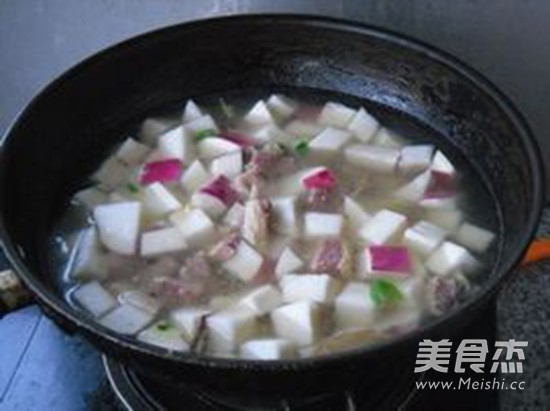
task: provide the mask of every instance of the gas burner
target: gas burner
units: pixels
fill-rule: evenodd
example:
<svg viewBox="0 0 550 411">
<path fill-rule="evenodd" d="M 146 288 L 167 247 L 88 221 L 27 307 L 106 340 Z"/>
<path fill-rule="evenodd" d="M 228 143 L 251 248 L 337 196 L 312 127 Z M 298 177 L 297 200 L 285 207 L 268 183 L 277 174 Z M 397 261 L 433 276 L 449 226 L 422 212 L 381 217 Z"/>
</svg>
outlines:
<svg viewBox="0 0 550 411">
<path fill-rule="evenodd" d="M 141 375 L 113 359 L 103 356 L 103 362 L 110 384 L 118 399 L 128 411 L 171 410 L 186 408 L 195 411 L 240 411 L 249 409 L 235 404 L 230 404 L 208 393 L 202 392 L 180 385 L 176 386 Z M 387 384 L 377 387 L 375 391 L 365 389 L 361 387 L 352 387 L 346 392 L 311 398 L 292 404 L 283 401 L 277 409 L 283 411 L 358 411 L 374 409 L 379 410 L 406 410 L 417 394 L 415 382 L 424 378 L 424 374 L 413 374 L 411 369 L 410 373 L 404 372 L 397 378 L 389 380 Z"/>
</svg>

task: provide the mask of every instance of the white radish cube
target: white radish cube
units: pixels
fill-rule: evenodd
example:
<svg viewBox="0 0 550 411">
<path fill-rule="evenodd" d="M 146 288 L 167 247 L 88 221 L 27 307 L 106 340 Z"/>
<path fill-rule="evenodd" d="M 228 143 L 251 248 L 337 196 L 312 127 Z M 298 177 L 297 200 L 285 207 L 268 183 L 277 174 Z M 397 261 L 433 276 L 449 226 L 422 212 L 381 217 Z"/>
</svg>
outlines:
<svg viewBox="0 0 550 411">
<path fill-rule="evenodd" d="M 241 228 L 244 222 L 245 208 L 243 204 L 237 201 L 227 212 L 223 219 L 223 224 L 224 224 L 230 227 L 237 228 Z"/>
<path fill-rule="evenodd" d="M 404 243 L 414 251 L 424 257 L 430 254 L 443 242 L 447 235 L 447 231 L 438 226 L 427 221 L 419 221 L 414 225 L 407 229 L 404 234 Z"/>
<path fill-rule="evenodd" d="M 93 213 L 99 232 L 99 236 L 102 244 L 110 250 L 119 254 L 130 255 L 135 253 L 138 239 L 141 208 L 140 202 L 125 202 L 113 204 L 100 205 L 95 208 Z"/>
<path fill-rule="evenodd" d="M 363 209 L 363 207 L 350 197 L 346 196 L 344 200 L 344 213 L 350 223 L 350 226 L 358 230 L 359 228 L 364 226 L 365 224 L 369 222 L 372 216 Z"/>
<path fill-rule="evenodd" d="M 107 290 L 106 290 L 96 281 L 92 281 L 79 287 L 73 292 L 72 297 L 85 309 L 96 318 L 102 316 L 116 306 L 116 301 Z"/>
<path fill-rule="evenodd" d="M 320 114 L 319 119 L 319 123 L 328 126 L 332 126 L 341 128 L 345 128 L 351 121 L 356 114 L 356 110 L 339 103 L 331 102 L 327 102 L 324 106 Z"/>
<path fill-rule="evenodd" d="M 269 124 L 262 127 L 256 132 L 253 134 L 254 140 L 261 142 L 278 141 L 285 142 L 291 139 L 291 137 L 280 129 L 277 125 L 273 124 Z"/>
<path fill-rule="evenodd" d="M 445 155 L 441 151 L 437 151 L 433 159 L 431 169 L 436 172 L 453 176 L 456 172 L 455 168 Z"/>
<path fill-rule="evenodd" d="M 297 225 L 296 204 L 296 197 L 285 197 L 283 198 L 276 198 L 271 201 L 272 210 L 275 220 L 274 230 L 278 232 L 278 233 L 292 235 L 297 233 L 298 229 Z"/>
<path fill-rule="evenodd" d="M 394 148 L 400 148 L 404 145 L 402 141 L 398 136 L 391 132 L 387 129 L 383 127 L 380 127 L 373 138 L 373 143 L 378 146 Z"/>
<path fill-rule="evenodd" d="M 119 303 L 123 304 L 127 304 L 135 307 L 149 313 L 154 316 L 157 314 L 161 307 L 161 303 L 157 300 L 143 292 L 138 290 L 130 290 L 120 293 L 118 296 Z"/>
<path fill-rule="evenodd" d="M 184 172 L 181 178 L 180 182 L 182 186 L 188 194 L 192 193 L 205 183 L 207 182 L 210 177 L 210 174 L 199 160 L 195 160 Z"/>
<path fill-rule="evenodd" d="M 267 360 L 291 359 L 297 357 L 296 347 L 292 342 L 282 339 L 263 339 L 259 340 L 250 340 L 241 345 L 240 351 L 241 357 L 246 359 Z"/>
<path fill-rule="evenodd" d="M 369 246 L 366 250 L 366 270 L 368 274 L 368 277 L 385 276 L 393 277 L 401 279 L 409 277 L 413 269 L 413 264 L 409 251 L 406 247 L 398 246 Z"/>
<path fill-rule="evenodd" d="M 214 175 L 218 175 L 222 174 L 231 179 L 242 173 L 243 169 L 243 155 L 242 150 L 238 150 L 228 154 L 223 155 L 214 159 L 211 164 L 211 173 Z"/>
<path fill-rule="evenodd" d="M 295 110 L 296 106 L 290 99 L 282 95 L 273 94 L 269 98 L 266 103 L 267 106 L 270 112 L 276 116 L 281 119 L 287 118 L 291 116 Z"/>
<path fill-rule="evenodd" d="M 263 285 L 246 294 L 240 301 L 239 305 L 248 309 L 260 316 L 265 314 L 273 310 L 282 304 L 282 296 L 279 290 L 274 285 Z"/>
<path fill-rule="evenodd" d="M 240 146 L 235 143 L 225 139 L 217 137 L 209 137 L 202 140 L 198 145 L 198 154 L 201 159 L 207 160 L 211 160 L 222 155 L 230 153 L 241 150 Z"/>
<path fill-rule="evenodd" d="M 393 172 L 396 168 L 400 153 L 399 149 L 388 147 L 369 146 L 360 144 L 354 144 L 345 148 L 344 153 L 347 160 L 354 165 L 369 170 L 377 172 L 386 173 Z"/>
<path fill-rule="evenodd" d="M 169 315 L 172 322 L 179 328 L 187 342 L 191 344 L 195 339 L 199 332 L 201 324 L 205 317 L 210 314 L 210 310 L 205 308 L 193 307 L 183 307 L 171 311 Z"/>
<path fill-rule="evenodd" d="M 435 224 L 441 227 L 451 233 L 455 232 L 458 228 L 463 218 L 462 214 L 459 210 L 453 209 L 439 209 L 435 208 L 433 209 L 429 209 L 426 213 L 426 219 Z"/>
<path fill-rule="evenodd" d="M 486 251 L 495 237 L 495 233 L 469 223 L 463 223 L 456 233 L 455 240 L 460 244 L 476 252 L 482 253 Z"/>
<path fill-rule="evenodd" d="M 92 175 L 92 180 L 96 182 L 101 189 L 108 190 L 112 190 L 126 183 L 130 180 L 130 169 L 116 157 L 114 156 L 104 161 L 98 170 Z"/>
<path fill-rule="evenodd" d="M 75 247 L 76 251 L 73 267 L 71 271 L 71 276 L 77 279 L 88 278 L 86 277 L 105 278 L 108 269 L 107 262 L 103 253 L 101 252 L 99 239 L 95 227 L 90 227 L 83 231 L 79 236 L 77 243 Z"/>
<path fill-rule="evenodd" d="M 309 143 L 309 148 L 312 150 L 322 152 L 335 152 L 340 150 L 351 138 L 351 134 L 347 131 L 334 128 L 328 127 L 316 136 Z"/>
<path fill-rule="evenodd" d="M 195 137 L 194 134 L 201 131 L 210 130 L 214 132 L 218 132 L 218 128 L 212 117 L 209 115 L 204 115 L 185 123 L 184 127 L 191 132 L 191 137 Z"/>
<path fill-rule="evenodd" d="M 215 235 L 215 227 L 211 219 L 200 209 L 193 209 L 188 211 L 181 209 L 172 214 L 171 214 L 169 218 L 173 225 L 178 228 L 183 235 L 186 241 L 189 245 L 199 247 L 209 243 Z"/>
<path fill-rule="evenodd" d="M 285 127 L 284 131 L 289 134 L 296 137 L 312 137 L 320 132 L 324 128 L 317 123 L 302 121 L 304 120 L 293 120 Z"/>
<path fill-rule="evenodd" d="M 108 201 L 107 194 L 99 190 L 95 187 L 90 187 L 80 191 L 75 194 L 74 198 L 80 203 L 84 205 L 89 209 L 93 209 L 97 205 L 104 203 Z"/>
<path fill-rule="evenodd" d="M 211 298 L 207 306 L 213 311 L 217 311 L 226 310 L 231 308 L 237 306 L 238 303 L 242 295 L 238 293 L 234 294 L 228 295 L 216 295 Z"/>
<path fill-rule="evenodd" d="M 182 208 L 182 205 L 176 197 L 161 183 L 156 182 L 147 186 L 146 186 L 141 190 L 142 202 L 146 212 L 156 217 L 162 216 Z"/>
<path fill-rule="evenodd" d="M 160 229 L 143 233 L 141 239 L 140 251 L 142 257 L 149 257 L 156 256 L 161 254 L 184 250 L 187 246 L 184 236 L 181 234 L 180 230 L 174 227 Z"/>
<path fill-rule="evenodd" d="M 341 214 L 336 214 L 313 212 L 309 212 L 304 214 L 304 235 L 308 237 L 327 237 L 332 236 L 336 237 L 341 235 L 343 224 L 343 218 Z"/>
<path fill-rule="evenodd" d="M 140 332 L 137 337 L 138 340 L 150 344 L 174 351 L 187 351 L 190 347 L 182 338 L 177 328 L 170 324 L 164 321 L 161 321 Z"/>
<path fill-rule="evenodd" d="M 300 346 L 306 346 L 315 343 L 320 336 L 322 326 L 321 311 L 321 307 L 316 303 L 308 301 L 304 301 L 282 306 L 273 311 L 271 317 L 273 326 L 276 336 L 289 340 Z"/>
<path fill-rule="evenodd" d="M 468 252 L 466 248 L 448 241 L 446 241 L 432 253 L 426 262 L 426 265 L 429 270 L 437 275 L 448 275 L 457 270 L 468 270 L 474 267 L 476 263 L 476 261 L 472 255 Z"/>
<path fill-rule="evenodd" d="M 236 278 L 237 278 L 245 282 L 251 281 L 258 273 L 263 263 L 263 256 L 244 240 L 241 240 L 234 255 L 228 260 L 223 263 L 223 268 Z"/>
<path fill-rule="evenodd" d="M 125 164 L 131 167 L 135 167 L 141 163 L 149 153 L 152 150 L 147 146 L 138 142 L 132 138 L 127 138 L 118 149 L 115 155 L 117 158 Z"/>
<path fill-rule="evenodd" d="M 247 340 L 254 338 L 258 331 L 257 321 L 254 313 L 244 308 L 233 308 L 228 310 L 219 312 L 209 316 L 206 320 L 206 325 L 208 332 L 208 338 L 209 350 L 213 352 L 232 352 L 242 343 Z"/>
<path fill-rule="evenodd" d="M 315 174 L 327 169 L 325 167 L 309 167 L 311 168 L 306 168 L 281 178 L 270 184 L 267 188 L 268 192 L 271 197 L 279 197 L 294 196 L 299 194 L 303 191 L 304 183 L 304 179 Z"/>
<path fill-rule="evenodd" d="M 422 199 L 419 203 L 420 206 L 429 209 L 447 209 L 452 210 L 457 208 L 457 200 L 454 196 L 452 197 L 432 198 L 428 198 Z"/>
<path fill-rule="evenodd" d="M 402 173 L 406 174 L 419 172 L 428 168 L 431 165 L 434 149 L 433 145 L 419 145 L 407 146 L 402 148 L 400 158 L 398 164 L 398 170 Z"/>
<path fill-rule="evenodd" d="M 401 199 L 413 202 L 418 202 L 423 198 L 427 188 L 430 183 L 431 177 L 431 170 L 426 170 L 414 178 L 408 183 L 401 187 L 395 192 L 395 196 Z"/>
<path fill-rule="evenodd" d="M 143 329 L 153 321 L 154 316 L 147 312 L 128 304 L 122 304 L 100 319 L 100 324 L 120 334 L 133 335 Z"/>
<path fill-rule="evenodd" d="M 376 308 L 374 303 L 370 297 L 370 286 L 364 283 L 354 282 L 349 282 L 335 300 L 334 305 L 335 309 L 334 311 L 336 324 L 339 329 L 343 330 L 355 328 L 371 328 L 374 322 Z"/>
<path fill-rule="evenodd" d="M 175 120 L 163 118 L 149 118 L 143 122 L 139 132 L 139 140 L 143 143 L 147 145 L 152 146 L 155 144 L 158 137 L 160 135 L 172 128 L 176 127 L 177 123 Z"/>
<path fill-rule="evenodd" d="M 277 262 L 275 269 L 275 273 L 277 277 L 281 277 L 283 275 L 289 273 L 294 272 L 304 266 L 304 262 L 296 255 L 290 247 L 288 247 L 283 250 Z"/>
<path fill-rule="evenodd" d="M 188 100 L 185 106 L 182 118 L 183 122 L 184 123 L 188 123 L 199 118 L 203 116 L 203 114 L 200 109 L 192 99 Z"/>
<path fill-rule="evenodd" d="M 246 122 L 255 126 L 263 125 L 274 122 L 273 118 L 267 106 L 263 100 L 257 102 L 245 116 L 244 119 Z"/>
<path fill-rule="evenodd" d="M 190 164 L 195 158 L 195 148 L 192 135 L 184 126 L 179 126 L 168 131 L 158 138 L 158 150 L 165 158 L 175 158 L 180 160 L 186 164 Z"/>
<path fill-rule="evenodd" d="M 378 245 L 387 244 L 400 235 L 402 231 L 406 228 L 407 222 L 407 217 L 399 213 L 384 209 L 376 213 L 373 217 L 360 231 L 359 236 L 369 244 Z"/>
<path fill-rule="evenodd" d="M 332 302 L 341 289 L 341 283 L 333 277 L 326 274 L 285 274 L 280 279 L 280 284 L 284 302 L 314 301 L 321 303 L 328 303 Z"/>
<path fill-rule="evenodd" d="M 195 208 L 203 210 L 209 217 L 214 218 L 220 217 L 226 210 L 227 206 L 218 198 L 209 193 L 197 192 L 191 196 L 191 203 Z"/>
<path fill-rule="evenodd" d="M 378 121 L 363 108 L 360 108 L 358 112 L 354 116 L 348 126 L 348 130 L 352 132 L 352 133 L 356 138 L 364 143 L 368 142 L 372 139 L 379 127 Z"/>
</svg>

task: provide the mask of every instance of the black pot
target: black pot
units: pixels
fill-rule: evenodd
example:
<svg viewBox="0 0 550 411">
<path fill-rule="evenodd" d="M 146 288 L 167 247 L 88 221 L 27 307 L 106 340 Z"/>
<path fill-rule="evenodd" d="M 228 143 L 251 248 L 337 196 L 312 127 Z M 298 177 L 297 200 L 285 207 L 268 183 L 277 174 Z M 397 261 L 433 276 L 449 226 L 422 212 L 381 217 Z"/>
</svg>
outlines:
<svg viewBox="0 0 550 411">
<path fill-rule="evenodd" d="M 486 302 L 518 262 L 533 235 L 539 217 L 543 196 L 543 180 L 539 150 L 525 122 L 509 101 L 481 75 L 444 53 L 405 37 L 363 25 L 325 18 L 273 15 L 213 19 L 179 25 L 134 38 L 98 54 L 70 70 L 42 91 L 20 115 L 7 134 L 0 151 L 0 203 L 1 237 L 10 260 L 47 314 L 67 331 L 82 334 L 108 355 L 157 374 L 216 391 L 257 398 L 292 397 L 317 394 L 340 389 L 357 377 L 371 383 L 384 378 L 391 369 L 402 365 L 396 359 L 409 356 L 420 338 L 449 337 Z M 117 335 L 93 323 L 69 306 L 58 293 L 48 265 L 46 242 L 51 229 L 73 192 L 123 136 L 128 127 L 164 105 L 184 102 L 188 98 L 232 92 L 244 88 L 257 88 L 266 92 L 313 89 L 337 93 L 409 115 L 440 135 L 443 140 L 466 157 L 490 191 L 496 205 L 500 229 L 499 253 L 481 292 L 458 309 L 423 328 L 389 343 L 322 358 L 275 362 L 240 361 L 199 358 L 193 355 L 173 354 Z"/>
</svg>

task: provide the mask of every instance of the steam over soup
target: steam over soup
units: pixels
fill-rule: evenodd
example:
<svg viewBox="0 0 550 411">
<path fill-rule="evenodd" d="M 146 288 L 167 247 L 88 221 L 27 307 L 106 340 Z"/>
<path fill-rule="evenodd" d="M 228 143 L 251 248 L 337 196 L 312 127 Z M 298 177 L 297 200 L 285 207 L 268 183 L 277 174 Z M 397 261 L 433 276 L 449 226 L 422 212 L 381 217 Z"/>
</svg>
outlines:
<svg viewBox="0 0 550 411">
<path fill-rule="evenodd" d="M 170 350 L 193 351 L 209 356 L 272 360 L 322 355 L 378 342 L 406 332 L 449 311 L 475 291 L 476 273 L 487 268 L 489 251 L 493 249 L 495 225 L 472 220 L 471 203 L 462 173 L 446 151 L 425 142 L 408 142 L 363 109 L 330 101 L 323 105 L 304 104 L 279 94 L 248 106 L 242 113 L 222 100 L 221 108 L 207 110 L 189 100 L 178 119 L 152 118 L 145 120 L 135 138 L 127 138 L 93 175 L 94 184 L 74 195 L 74 207 L 86 210 L 90 223 L 65 238 L 73 250 L 67 261 L 64 282 L 70 302 L 103 325 L 115 331 Z"/>
</svg>

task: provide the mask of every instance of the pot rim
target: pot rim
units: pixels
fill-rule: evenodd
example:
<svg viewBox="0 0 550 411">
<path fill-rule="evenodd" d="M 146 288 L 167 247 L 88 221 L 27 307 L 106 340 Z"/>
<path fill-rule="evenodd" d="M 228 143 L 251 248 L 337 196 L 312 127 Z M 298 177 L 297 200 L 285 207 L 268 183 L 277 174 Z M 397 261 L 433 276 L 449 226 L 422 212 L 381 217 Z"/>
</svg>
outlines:
<svg viewBox="0 0 550 411">
<path fill-rule="evenodd" d="M 69 308 L 64 300 L 46 288 L 31 272 L 24 263 L 17 246 L 13 244 L 7 233 L 3 215 L 0 209 L 0 239 L 6 255 L 13 268 L 17 271 L 25 284 L 38 298 L 39 303 L 58 318 L 62 318 L 107 342 L 128 350 L 176 363 L 227 369 L 248 369 L 256 371 L 294 369 L 304 367 L 318 367 L 360 358 L 365 359 L 376 357 L 411 344 L 451 321 L 460 314 L 467 316 L 496 293 L 498 287 L 517 265 L 535 234 L 544 203 L 544 184 L 545 178 L 541 154 L 533 134 L 525 119 L 508 97 L 481 73 L 447 52 L 412 37 L 372 25 L 339 18 L 301 14 L 247 14 L 200 19 L 168 26 L 132 37 L 93 54 L 65 71 L 41 90 L 17 115 L 6 131 L 0 143 L 0 173 L 4 168 L 2 161 L 10 138 L 25 119 L 29 111 L 54 89 L 82 71 L 114 55 L 145 41 L 152 41 L 175 31 L 227 24 L 245 23 L 260 24 L 290 24 L 328 29 L 378 38 L 423 54 L 463 76 L 495 101 L 513 124 L 523 142 L 532 175 L 533 204 L 526 227 L 520 237 L 515 255 L 499 272 L 495 272 L 483 285 L 479 293 L 450 312 L 412 331 L 384 342 L 332 354 L 309 358 L 271 361 L 245 360 L 199 356 L 193 353 L 176 353 L 115 333 Z"/>
</svg>

